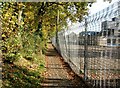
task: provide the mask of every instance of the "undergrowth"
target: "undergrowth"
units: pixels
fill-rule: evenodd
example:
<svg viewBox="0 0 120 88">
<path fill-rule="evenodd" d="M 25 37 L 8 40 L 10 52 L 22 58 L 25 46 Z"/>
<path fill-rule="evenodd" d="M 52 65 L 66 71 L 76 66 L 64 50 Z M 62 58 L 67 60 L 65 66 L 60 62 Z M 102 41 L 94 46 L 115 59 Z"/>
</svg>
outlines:
<svg viewBox="0 0 120 88">
<path fill-rule="evenodd" d="M 2 78 L 3 82 L 2 88 L 41 88 L 41 85 L 40 84 L 43 79 L 42 75 L 41 75 L 44 70 L 45 70 L 44 65 L 45 61 L 44 63 L 44 56 L 37 55 L 33 61 L 29 60 L 25 59 L 27 58 L 22 58 L 17 61 L 13 63 L 9 63 L 9 65 L 7 62 L 3 64 Z"/>
</svg>

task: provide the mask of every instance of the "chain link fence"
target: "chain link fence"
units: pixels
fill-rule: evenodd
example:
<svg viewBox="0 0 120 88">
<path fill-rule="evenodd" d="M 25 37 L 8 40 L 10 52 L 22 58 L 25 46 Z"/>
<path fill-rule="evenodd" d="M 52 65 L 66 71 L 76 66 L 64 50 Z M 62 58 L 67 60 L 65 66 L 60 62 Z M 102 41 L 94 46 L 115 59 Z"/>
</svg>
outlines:
<svg viewBox="0 0 120 88">
<path fill-rule="evenodd" d="M 75 73 L 81 76 L 85 79 L 86 82 L 90 83 L 92 85 L 92 88 L 120 88 L 120 1 L 117 2 L 111 5 L 110 7 L 105 8 L 104 10 L 101 11 L 104 12 L 107 14 L 106 17 L 105 16 L 102 18 L 102 17 L 97 14 L 97 15 L 96 14 L 87 18 L 87 22 L 86 23 L 87 25 L 85 26 L 85 22 L 83 22 L 80 24 L 80 30 L 83 30 L 79 34 L 76 34 L 74 32 L 68 33 L 66 34 L 66 32 L 69 32 L 69 30 L 63 30 L 57 33 L 57 38 L 55 37 L 52 38 L 52 43 L 56 48 L 58 51 L 62 56 L 64 58 L 65 62 L 67 62 L 73 70 Z M 112 14 L 113 12 L 111 12 L 109 14 L 107 12 L 105 12 L 105 9 L 106 9 L 106 11 L 109 9 L 110 12 L 110 8 L 112 9 L 111 11 L 115 11 L 116 12 L 117 11 L 117 13 L 113 16 L 113 14 Z M 112 21 L 105 20 L 106 18 L 108 18 L 109 15 L 109 20 L 111 17 Z M 111 7 L 116 7 L 117 6 L 118 8 L 116 8 L 116 10 L 114 8 L 111 8 Z M 100 17 L 95 17 L 95 15 Z M 96 18 L 92 20 L 91 18 Z M 88 29 L 85 31 L 85 28 Z M 110 14 L 112 15 L 110 16 Z M 101 19 L 103 19 L 102 21 Z M 101 21 L 99 21 L 100 19 Z M 100 31 L 98 31 L 99 29 Z"/>
</svg>

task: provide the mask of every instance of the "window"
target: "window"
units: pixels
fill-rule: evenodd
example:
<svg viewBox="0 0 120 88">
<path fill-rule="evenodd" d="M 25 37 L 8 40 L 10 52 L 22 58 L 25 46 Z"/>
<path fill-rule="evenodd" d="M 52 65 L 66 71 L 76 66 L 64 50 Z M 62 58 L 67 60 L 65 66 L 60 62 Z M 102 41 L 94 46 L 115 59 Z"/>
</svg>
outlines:
<svg viewBox="0 0 120 88">
<path fill-rule="evenodd" d="M 120 43 L 120 39 L 118 39 L 118 43 Z"/>
<path fill-rule="evenodd" d="M 108 29 L 108 36 L 111 36 L 111 29 Z"/>
<path fill-rule="evenodd" d="M 106 34 L 106 31 L 103 31 L 103 36 L 106 36 L 107 32 Z"/>
<path fill-rule="evenodd" d="M 117 31 L 120 32 L 120 30 Z"/>
<path fill-rule="evenodd" d="M 112 17 L 112 21 L 116 21 L 116 17 L 114 17 L 113 19 Z"/>
<path fill-rule="evenodd" d="M 116 39 L 112 39 L 113 45 L 116 44 Z"/>
<path fill-rule="evenodd" d="M 111 43 L 111 39 L 107 39 L 107 43 Z"/>
<path fill-rule="evenodd" d="M 118 37 L 120 37 L 120 33 L 118 33 Z"/>
<path fill-rule="evenodd" d="M 112 33 L 110 34 L 114 35 L 114 29 L 112 29 Z"/>
</svg>

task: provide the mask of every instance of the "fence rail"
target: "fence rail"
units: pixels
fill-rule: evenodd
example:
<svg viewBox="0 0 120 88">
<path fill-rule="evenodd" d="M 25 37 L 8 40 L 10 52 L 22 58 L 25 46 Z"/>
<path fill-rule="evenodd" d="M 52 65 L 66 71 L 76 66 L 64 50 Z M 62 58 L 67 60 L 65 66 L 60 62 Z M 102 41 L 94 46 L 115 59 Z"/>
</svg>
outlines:
<svg viewBox="0 0 120 88">
<path fill-rule="evenodd" d="M 101 21 L 100 26 L 99 26 L 101 30 L 100 31 L 96 31 L 91 29 L 92 31 L 89 30 L 89 28 L 93 28 L 93 29 L 97 26 L 91 27 L 93 26 L 89 26 L 89 24 L 92 24 L 93 20 L 90 21 L 89 19 L 93 18 L 91 17 L 86 20 L 90 22 L 88 23 L 87 21 L 87 29 L 85 32 L 85 25 L 84 23 L 79 24 L 84 26 L 84 27 L 80 26 L 80 31 L 82 27 L 84 30 L 84 31 L 81 31 L 78 35 L 74 33 L 67 33 L 67 36 L 66 33 L 70 31 L 63 30 L 57 34 L 57 39 L 56 36 L 52 38 L 52 42 L 53 44 L 62 56 L 66 62 L 70 65 L 74 72 L 79 75 L 82 76 L 81 74 L 83 74 L 83 77 L 86 79 L 84 80 L 88 82 L 93 85 L 91 86 L 94 88 L 120 88 L 120 18 L 120 1 L 108 7 L 112 9 L 111 7 L 115 6 L 114 8 L 116 8 L 116 5 L 118 6 L 117 10 L 114 9 L 114 11 L 117 11 L 116 14 L 116 16 L 118 20 L 108 21 L 107 20 Z M 111 25 L 115 23 L 119 24 L 116 27 L 115 25 L 111 26 Z M 106 14 L 111 16 L 115 15 L 115 14 Z M 99 17 L 102 15 L 96 15 Z M 95 23 L 92 25 L 97 25 L 97 23 L 95 24 Z M 93 16 L 96 18 L 98 17 Z M 106 17 L 108 16 L 103 16 Z"/>
<path fill-rule="evenodd" d="M 103 88 L 116 88 L 120 87 L 120 63 L 120 51 L 119 47 L 115 47 L 101 46 L 96 45 L 92 44 L 93 45 L 87 45 L 87 51 L 85 49 L 84 45 L 82 43 L 81 46 L 79 41 L 82 39 L 79 37 L 72 36 L 72 38 L 70 35 L 66 37 L 61 34 L 58 35 L 59 43 L 59 47 L 56 46 L 56 41 L 55 36 L 52 40 L 53 45 L 54 45 L 63 57 L 64 59 L 78 75 L 83 74 L 85 69 L 86 68 L 87 72 L 87 76 L 86 74 L 87 79 L 90 83 L 95 84 L 92 86 Z M 86 67 L 85 67 L 84 67 L 85 62 L 84 62 L 85 53 L 86 51 L 87 52 L 86 59 Z M 109 87 L 106 87 L 107 86 Z"/>
</svg>

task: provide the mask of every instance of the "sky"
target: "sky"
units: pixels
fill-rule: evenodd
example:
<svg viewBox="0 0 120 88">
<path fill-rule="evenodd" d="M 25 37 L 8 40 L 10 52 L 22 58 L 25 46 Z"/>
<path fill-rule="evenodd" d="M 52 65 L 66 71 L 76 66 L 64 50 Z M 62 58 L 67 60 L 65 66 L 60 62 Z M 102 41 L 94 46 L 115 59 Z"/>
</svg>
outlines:
<svg viewBox="0 0 120 88">
<path fill-rule="evenodd" d="M 112 0 L 112 2 L 110 4 L 108 1 L 102 2 L 105 0 L 96 0 L 96 2 L 91 5 L 93 6 L 89 7 L 90 9 L 89 14 L 90 12 L 90 16 L 91 15 L 103 9 L 113 3 L 117 1 L 120 1 L 118 0 Z"/>
<path fill-rule="evenodd" d="M 120 1 L 120 0 L 112 0 L 112 2 L 110 4 L 108 1 L 104 2 L 104 0 L 96 0 L 96 2 L 91 5 L 93 6 L 89 7 L 90 11 L 89 9 L 89 15 L 95 14 L 96 13 L 107 7 L 113 3 L 119 1 Z M 77 22 L 79 23 L 72 23 L 72 25 L 70 21 L 68 28 L 70 29 L 68 34 L 73 32 L 77 34 L 80 32 L 79 24 L 81 23 Z"/>
<path fill-rule="evenodd" d="M 110 5 L 110 3 L 108 2 L 102 2 L 105 0 L 96 0 L 95 4 L 94 2 L 90 8 L 89 6 L 89 15 L 91 15 L 101 10 L 109 5 Z M 68 25 L 71 26 L 71 21 L 70 23 L 69 21 Z M 74 23 L 76 24 L 73 23 L 72 25 L 79 24 L 80 23 Z M 113 1 L 111 3 L 112 3 L 118 0 L 112 0 Z"/>
</svg>

